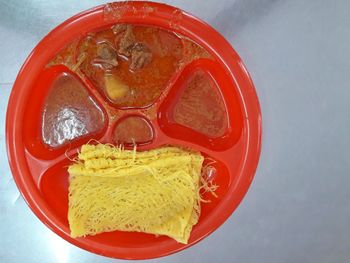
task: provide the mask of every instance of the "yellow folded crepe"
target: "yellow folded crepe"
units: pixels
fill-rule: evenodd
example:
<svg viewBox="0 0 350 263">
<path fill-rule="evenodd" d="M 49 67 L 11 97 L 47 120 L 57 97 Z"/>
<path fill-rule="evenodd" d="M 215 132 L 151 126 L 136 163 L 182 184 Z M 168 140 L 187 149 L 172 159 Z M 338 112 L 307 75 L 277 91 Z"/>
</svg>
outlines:
<svg viewBox="0 0 350 263">
<path fill-rule="evenodd" d="M 70 176 L 68 218 L 72 237 L 78 237 L 116 230 L 143 232 L 158 235 L 166 235 L 181 243 L 187 244 L 193 225 L 197 223 L 200 212 L 200 202 L 199 187 L 203 157 L 199 152 L 191 151 L 176 147 L 165 147 L 148 151 L 140 152 L 125 150 L 120 147 L 99 144 L 95 145 L 86 144 L 82 146 L 77 162 L 68 168 Z"/>
</svg>

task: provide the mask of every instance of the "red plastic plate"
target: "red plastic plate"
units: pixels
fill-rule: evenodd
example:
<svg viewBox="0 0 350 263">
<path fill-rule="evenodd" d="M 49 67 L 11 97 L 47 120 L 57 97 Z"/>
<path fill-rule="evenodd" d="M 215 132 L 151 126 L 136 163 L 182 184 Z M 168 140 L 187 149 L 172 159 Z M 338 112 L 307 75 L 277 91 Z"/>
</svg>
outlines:
<svg viewBox="0 0 350 263">
<path fill-rule="evenodd" d="M 97 7 L 79 14 L 67 20 L 52 31 L 37 45 L 24 64 L 18 75 L 12 91 L 7 111 L 6 130 L 6 138 L 9 161 L 15 181 L 24 198 L 35 214 L 51 229 L 69 242 L 92 252 L 111 257 L 129 259 L 142 259 L 158 257 L 179 251 L 194 244 L 208 235 L 220 226 L 237 207 L 247 191 L 255 172 L 260 154 L 261 136 L 261 116 L 258 99 L 252 81 L 240 58 L 227 41 L 209 25 L 181 10 L 167 5 L 149 2 L 121 2 Z M 68 178 L 67 167 L 70 163 L 65 154 L 74 155 L 79 147 L 91 139 L 95 139 L 105 143 L 113 141 L 113 130 L 117 121 L 109 120 L 107 116 L 107 109 L 103 109 L 107 120 L 105 126 L 98 132 L 82 137 L 63 147 L 56 149 L 46 147 L 40 139 L 41 109 L 52 77 L 68 70 L 62 66 L 47 70 L 46 65 L 59 51 L 72 41 L 92 31 L 109 26 L 118 22 L 155 26 L 169 30 L 189 38 L 203 47 L 211 54 L 213 60 L 198 60 L 188 65 L 176 76 L 171 81 L 170 91 L 147 109 L 136 109 L 124 110 L 121 117 L 138 115 L 143 116 L 152 124 L 153 140 L 139 146 L 140 150 L 149 149 L 167 144 L 188 146 L 199 150 L 205 155 L 216 160 L 215 167 L 217 171 L 214 181 L 219 187 L 217 191 L 218 198 L 211 198 L 211 202 L 203 204 L 200 220 L 193 230 L 187 245 L 180 244 L 169 238 L 140 233 L 131 233 L 118 231 L 74 239 L 70 237 L 67 217 L 68 203 Z M 228 119 L 228 132 L 218 138 L 211 138 L 170 121 L 172 109 L 181 89 L 182 83 L 198 69 L 207 72 L 217 84 L 226 106 Z M 88 80 L 83 80 L 88 90 L 102 108 L 109 107 Z M 150 112 L 156 113 L 151 116 Z"/>
</svg>

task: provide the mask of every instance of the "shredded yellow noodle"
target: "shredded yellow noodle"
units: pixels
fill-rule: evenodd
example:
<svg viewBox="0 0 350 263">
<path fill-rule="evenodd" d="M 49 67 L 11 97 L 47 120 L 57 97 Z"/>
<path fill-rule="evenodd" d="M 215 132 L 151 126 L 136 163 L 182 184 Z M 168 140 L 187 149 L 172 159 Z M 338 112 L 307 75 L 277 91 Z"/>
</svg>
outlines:
<svg viewBox="0 0 350 263">
<path fill-rule="evenodd" d="M 193 226 L 197 223 L 200 213 L 200 206 L 201 172 L 204 157 L 198 152 L 175 147 L 164 147 L 148 151 L 140 152 L 102 144 L 92 145 L 88 144 L 82 146 L 81 151 L 78 156 L 78 160 L 68 168 L 70 176 L 68 218 L 72 237 L 79 237 L 117 230 L 122 231 L 132 231 L 149 233 L 157 235 L 166 235 L 181 243 L 187 243 Z M 214 187 L 208 185 L 202 186 L 207 190 Z"/>
</svg>

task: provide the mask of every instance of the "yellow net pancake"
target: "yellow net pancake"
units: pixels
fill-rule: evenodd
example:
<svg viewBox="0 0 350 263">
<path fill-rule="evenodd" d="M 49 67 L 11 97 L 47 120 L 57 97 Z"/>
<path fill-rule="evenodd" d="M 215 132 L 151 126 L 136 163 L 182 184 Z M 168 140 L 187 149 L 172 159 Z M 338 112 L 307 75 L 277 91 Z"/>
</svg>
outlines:
<svg viewBox="0 0 350 263">
<path fill-rule="evenodd" d="M 197 223 L 200 212 L 200 201 L 199 188 L 203 157 L 199 152 L 191 151 L 175 147 L 165 147 L 143 152 L 129 151 L 121 148 L 101 144 L 97 145 L 84 145 L 78 157 L 78 161 L 68 168 L 70 176 L 68 218 L 72 237 L 78 237 L 116 230 L 125 231 L 135 231 L 168 236 L 179 242 L 186 244 L 193 226 Z"/>
</svg>

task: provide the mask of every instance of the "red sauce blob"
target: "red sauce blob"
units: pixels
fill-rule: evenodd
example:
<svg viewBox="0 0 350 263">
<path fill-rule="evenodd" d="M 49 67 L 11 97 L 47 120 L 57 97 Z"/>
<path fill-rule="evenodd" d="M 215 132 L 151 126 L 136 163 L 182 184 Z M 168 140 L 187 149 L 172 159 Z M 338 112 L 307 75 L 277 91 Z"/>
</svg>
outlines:
<svg viewBox="0 0 350 263">
<path fill-rule="evenodd" d="M 131 58 L 119 53 L 118 48 L 119 38 L 113 34 L 111 29 L 100 31 L 91 36 L 86 37 L 82 42 L 80 46 L 80 52 L 87 52 L 87 58 L 80 67 L 84 74 L 89 77 L 96 86 L 105 93 L 106 97 L 117 106 L 122 107 L 145 107 L 153 103 L 160 95 L 167 86 L 167 84 L 173 74 L 177 71 L 182 55 L 182 43 L 180 38 L 173 33 L 155 27 L 133 26 L 132 31 L 136 42 L 144 44 L 150 50 L 152 57 L 149 63 L 140 69 L 134 71 L 130 69 Z M 118 53 L 118 66 L 108 70 L 108 73 L 117 77 L 121 83 L 128 87 L 128 92 L 116 100 L 110 97 L 106 91 L 104 76 L 106 72 L 93 62 L 96 57 L 97 44 L 102 42 L 110 43 Z"/>
<path fill-rule="evenodd" d="M 90 96 L 82 83 L 74 75 L 67 73 L 61 73 L 53 82 L 45 101 L 44 105 L 42 121 L 42 138 L 44 143 L 52 147 L 57 147 L 62 145 L 69 141 L 88 134 L 96 132 L 102 129 L 105 122 L 105 118 L 102 111 Z"/>
<path fill-rule="evenodd" d="M 151 125 L 145 118 L 137 116 L 130 116 L 121 120 L 117 125 L 114 132 L 114 139 L 116 143 L 121 143 L 130 144 L 137 143 L 141 144 L 149 142 L 153 139 L 153 131 Z"/>
<path fill-rule="evenodd" d="M 186 85 L 183 92 L 180 97 L 173 110 L 173 120 L 177 123 L 213 138 L 221 137 L 227 132 L 228 122 L 227 114 L 224 102 L 218 88 L 212 78 L 206 73 L 202 71 L 197 71 L 189 80 L 185 85 Z"/>
</svg>

